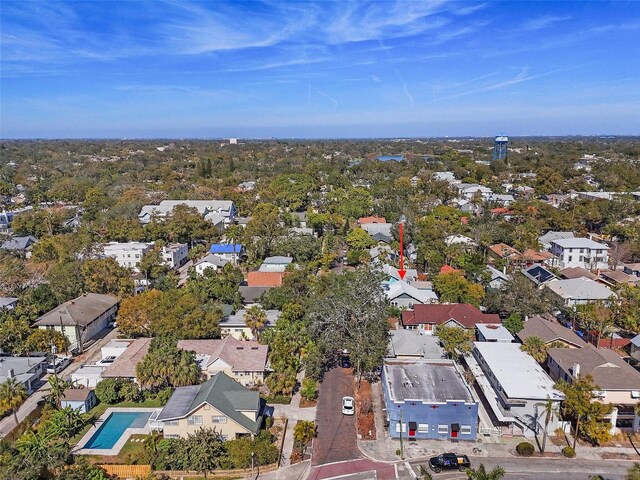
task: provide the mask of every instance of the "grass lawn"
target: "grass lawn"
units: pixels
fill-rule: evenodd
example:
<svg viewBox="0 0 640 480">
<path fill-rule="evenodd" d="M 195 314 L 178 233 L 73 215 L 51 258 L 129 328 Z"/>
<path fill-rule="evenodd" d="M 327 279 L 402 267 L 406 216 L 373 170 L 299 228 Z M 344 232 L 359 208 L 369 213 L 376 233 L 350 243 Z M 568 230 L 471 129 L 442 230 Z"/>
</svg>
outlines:
<svg viewBox="0 0 640 480">
<path fill-rule="evenodd" d="M 97 420 L 109 407 L 129 407 L 136 408 L 134 407 L 147 408 L 157 408 L 162 406 L 157 399 L 149 399 L 139 403 L 131 402 L 123 402 L 111 405 L 104 403 L 100 403 L 88 412 L 88 414 L 94 416 Z M 71 439 L 69 443 L 72 445 L 76 445 L 91 427 L 91 424 L 84 427 L 78 434 Z"/>
<path fill-rule="evenodd" d="M 97 464 L 145 464 L 147 461 L 143 442 L 139 441 L 145 439 L 147 435 L 137 434 L 133 434 L 129 438 L 118 454 L 114 456 L 90 455 L 84 456 L 91 462 Z"/>
</svg>

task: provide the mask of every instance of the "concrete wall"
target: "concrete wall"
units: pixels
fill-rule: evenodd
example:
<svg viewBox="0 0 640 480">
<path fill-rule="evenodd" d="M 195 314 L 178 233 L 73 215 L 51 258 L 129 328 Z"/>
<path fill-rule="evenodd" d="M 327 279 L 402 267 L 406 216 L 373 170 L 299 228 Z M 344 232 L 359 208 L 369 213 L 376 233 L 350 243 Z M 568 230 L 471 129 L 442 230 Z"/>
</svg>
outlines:
<svg viewBox="0 0 640 480">
<path fill-rule="evenodd" d="M 203 417 L 201 425 L 190 425 L 187 418 L 180 419 L 175 426 L 169 422 L 164 423 L 163 433 L 165 438 L 186 438 L 188 434 L 194 434 L 200 427 L 209 428 L 214 428 L 229 440 L 235 439 L 237 434 L 250 434 L 252 433 L 230 418 L 225 416 L 218 410 L 207 404 L 205 404 L 195 411 L 191 415 Z M 225 417 L 225 423 L 213 423 L 212 416 Z"/>
<path fill-rule="evenodd" d="M 477 436 L 478 416 L 478 403 L 453 402 L 439 403 L 424 402 L 420 400 L 408 400 L 400 403 L 392 402 L 389 390 L 389 385 L 383 368 L 383 376 L 382 380 L 383 390 L 389 423 L 388 433 L 391 438 L 400 438 L 400 414 L 402 410 L 403 438 L 428 439 L 436 439 L 447 440 L 453 438 L 452 425 L 456 423 L 460 425 L 461 429 L 455 438 L 462 440 L 475 440 Z M 414 435 L 410 435 L 409 422 L 415 422 L 418 427 Z"/>
</svg>

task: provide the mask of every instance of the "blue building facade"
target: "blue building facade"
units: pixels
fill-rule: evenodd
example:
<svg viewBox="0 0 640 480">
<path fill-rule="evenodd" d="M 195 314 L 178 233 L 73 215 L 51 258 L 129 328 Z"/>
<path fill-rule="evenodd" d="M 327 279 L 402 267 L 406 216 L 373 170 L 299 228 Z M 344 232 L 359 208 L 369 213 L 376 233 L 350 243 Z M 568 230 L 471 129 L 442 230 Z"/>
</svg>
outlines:
<svg viewBox="0 0 640 480">
<path fill-rule="evenodd" d="M 388 362 L 384 367 L 382 373 L 383 388 L 388 424 L 388 433 L 391 438 L 400 438 L 401 432 L 404 439 L 476 440 L 478 428 L 478 402 L 451 361 L 431 361 L 425 362 L 412 361 L 402 362 Z"/>
</svg>

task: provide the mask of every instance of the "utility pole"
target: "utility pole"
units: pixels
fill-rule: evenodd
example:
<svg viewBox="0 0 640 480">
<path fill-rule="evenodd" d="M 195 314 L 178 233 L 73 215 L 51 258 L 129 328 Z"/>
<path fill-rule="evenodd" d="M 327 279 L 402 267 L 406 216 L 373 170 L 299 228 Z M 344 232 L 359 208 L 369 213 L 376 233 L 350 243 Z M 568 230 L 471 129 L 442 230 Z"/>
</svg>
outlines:
<svg viewBox="0 0 640 480">
<path fill-rule="evenodd" d="M 400 420 L 400 455 L 401 459 L 404 459 L 403 440 L 403 430 L 402 411 L 401 406 L 399 406 Z"/>
</svg>

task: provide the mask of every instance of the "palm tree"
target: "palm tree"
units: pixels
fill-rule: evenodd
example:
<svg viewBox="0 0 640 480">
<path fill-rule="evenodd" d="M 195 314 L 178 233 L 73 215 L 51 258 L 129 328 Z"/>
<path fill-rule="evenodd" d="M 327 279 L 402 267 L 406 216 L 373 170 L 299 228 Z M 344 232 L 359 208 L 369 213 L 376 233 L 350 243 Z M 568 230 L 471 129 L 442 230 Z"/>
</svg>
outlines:
<svg viewBox="0 0 640 480">
<path fill-rule="evenodd" d="M 0 411 L 5 411 L 12 410 L 16 426 L 18 423 L 17 411 L 20 406 L 26 399 L 28 395 L 26 390 L 23 384 L 18 382 L 13 377 L 0 384 Z"/>
<path fill-rule="evenodd" d="M 256 306 L 252 306 L 246 310 L 246 312 L 244 315 L 244 320 L 247 327 L 250 328 L 255 338 L 259 341 L 259 332 L 267 323 L 267 316 L 265 312 L 260 307 Z"/>
<path fill-rule="evenodd" d="M 554 415 L 558 415 L 557 406 L 548 396 L 546 402 L 543 404 L 537 404 L 543 406 L 543 411 L 545 415 L 545 419 L 543 437 L 542 444 L 540 449 L 542 454 L 544 454 L 548 435 L 548 426 L 550 422 Z"/>
<path fill-rule="evenodd" d="M 317 432 L 317 428 L 314 421 L 307 421 L 301 420 L 295 425 L 294 430 L 294 439 L 301 444 L 302 448 L 302 452 L 303 458 L 306 448 L 306 444 L 312 440 L 316 436 Z"/>
<path fill-rule="evenodd" d="M 160 433 L 157 431 L 153 431 L 146 437 L 143 443 L 143 447 L 149 456 L 150 464 L 153 465 L 157 457 L 159 452 L 158 447 L 158 443 L 160 439 Z"/>
<path fill-rule="evenodd" d="M 539 337 L 535 336 L 531 336 L 526 339 L 521 347 L 521 350 L 527 353 L 534 358 L 537 362 L 541 364 L 545 362 L 547 358 L 547 346 L 544 341 Z"/>
<path fill-rule="evenodd" d="M 74 409 L 70 406 L 68 406 L 55 412 L 52 416 L 48 424 L 48 431 L 51 435 L 68 440 L 80 432 L 87 422 L 84 416 L 79 409 Z"/>
<path fill-rule="evenodd" d="M 486 470 L 484 464 L 480 464 L 478 468 L 474 469 L 467 469 L 466 473 L 469 479 L 478 480 L 498 480 L 504 477 L 506 473 L 504 468 L 498 465 L 488 472 Z"/>
<path fill-rule="evenodd" d="M 61 407 L 61 401 L 65 391 L 71 387 L 71 383 L 63 380 L 57 376 L 53 376 L 48 378 L 49 388 L 49 398 L 53 399 L 57 408 L 60 409 Z"/>
</svg>

